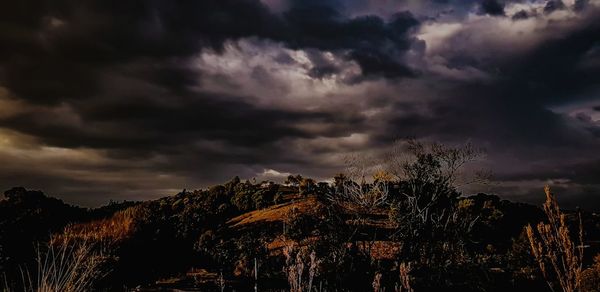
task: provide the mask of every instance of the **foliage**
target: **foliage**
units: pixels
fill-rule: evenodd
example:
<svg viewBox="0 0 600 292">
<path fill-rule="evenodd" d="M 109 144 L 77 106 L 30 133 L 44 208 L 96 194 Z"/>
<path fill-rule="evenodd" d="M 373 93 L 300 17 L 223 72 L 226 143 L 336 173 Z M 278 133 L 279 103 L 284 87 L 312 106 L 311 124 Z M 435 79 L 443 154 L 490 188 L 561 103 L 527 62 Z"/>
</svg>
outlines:
<svg viewBox="0 0 600 292">
<path fill-rule="evenodd" d="M 19 274 L 19 266 L 24 264 L 29 265 L 34 264 L 36 242 L 46 242 L 52 233 L 60 230 L 71 222 L 87 220 L 88 214 L 85 209 L 71 206 L 57 199 L 48 197 L 39 191 L 29 191 L 21 187 L 17 187 L 9 190 L 4 193 L 6 199 L 0 201 L 0 274 L 4 274 L 13 279 L 17 278 Z"/>
<path fill-rule="evenodd" d="M 444 273 L 465 263 L 472 262 L 466 248 L 470 234 L 480 217 L 470 210 L 474 205 L 474 201 L 467 199 L 459 199 L 460 194 L 456 188 L 457 176 L 463 166 L 474 160 L 480 155 L 478 151 L 468 145 L 462 148 L 452 148 L 437 144 L 425 145 L 415 141 L 409 141 L 407 149 L 410 156 L 402 158 L 396 157 L 388 159 L 390 163 L 390 172 L 399 178 L 397 192 L 393 193 L 389 217 L 396 223 L 397 229 L 394 236 L 403 243 L 403 249 L 399 259 L 413 261 L 426 266 L 428 270 L 437 270 L 437 273 Z"/>
<path fill-rule="evenodd" d="M 109 248 L 101 255 L 112 271 L 95 283 L 94 289 L 113 291 L 125 286 L 151 285 L 162 278 L 181 277 L 181 283 L 215 284 L 204 290 L 230 288 L 248 292 L 256 283 L 264 291 L 280 291 L 288 286 L 294 291 L 323 288 L 329 291 L 503 291 L 518 289 L 537 291 L 547 288 L 523 226 L 543 219 L 543 211 L 534 206 L 506 201 L 492 195 L 481 194 L 466 196 L 460 192 L 460 185 L 478 180 L 465 178 L 466 166 L 482 157 L 480 151 L 472 146 L 453 147 L 412 141 L 402 145 L 403 155 L 396 153 L 382 161 L 353 161 L 344 174 L 335 175 L 332 185 L 296 175 L 288 177 L 286 186 L 270 182 L 252 183 L 235 177 L 231 181 L 202 190 L 186 191 L 152 201 L 113 203 L 101 208 L 89 210 L 70 206 L 37 192 L 13 188 L 0 203 L 0 265 L 8 274 L 10 284 L 15 282 L 19 266 L 36 267 L 35 250 L 19 253 L 19 248 L 39 242 L 56 249 L 65 244 L 73 247 L 85 243 Z M 563 216 L 557 206 L 549 205 L 544 209 L 557 219 L 546 224 L 562 231 L 559 244 L 567 244 L 565 227 L 577 221 L 574 216 Z M 586 270 L 580 263 L 580 288 L 588 292 L 596 284 L 599 264 Z M 588 231 L 585 238 L 600 237 L 593 227 L 600 226 L 600 217 L 589 213 L 582 220 Z M 204 269 L 213 275 L 212 280 L 204 279 L 189 281 L 189 272 Z M 561 258 L 564 253 L 556 253 L 556 258 Z M 571 248 L 582 246 L 571 243 Z"/>
<path fill-rule="evenodd" d="M 248 182 L 234 184 L 231 193 L 232 193 L 231 202 L 239 211 L 243 211 L 245 212 L 258 209 L 262 209 L 274 204 L 275 195 L 278 193 L 278 185 L 265 183 L 258 185 L 252 184 Z"/>
<path fill-rule="evenodd" d="M 580 286 L 580 290 L 584 292 L 596 292 L 600 291 L 600 254 L 597 254 L 594 258 L 594 262 L 593 266 L 587 269 L 582 272 Z"/>
<path fill-rule="evenodd" d="M 311 233 L 319 223 L 313 216 L 306 214 L 302 213 L 295 211 L 297 212 L 290 212 L 286 221 L 286 233 L 285 235 L 294 240 L 300 240 L 307 237 L 311 235 Z"/>
</svg>

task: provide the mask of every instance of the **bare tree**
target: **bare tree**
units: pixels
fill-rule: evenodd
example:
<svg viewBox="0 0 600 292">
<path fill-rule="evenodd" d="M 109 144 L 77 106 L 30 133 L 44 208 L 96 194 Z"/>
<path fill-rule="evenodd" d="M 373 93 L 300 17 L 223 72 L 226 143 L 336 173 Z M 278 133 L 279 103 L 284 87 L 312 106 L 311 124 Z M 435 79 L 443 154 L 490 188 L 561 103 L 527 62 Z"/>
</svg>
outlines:
<svg viewBox="0 0 600 292">
<path fill-rule="evenodd" d="M 443 269 L 450 263 L 464 261 L 467 255 L 464 246 L 468 235 L 479 218 L 461 212 L 458 205 L 460 194 L 456 186 L 462 183 L 473 183 L 481 178 L 463 178 L 466 173 L 465 168 L 468 164 L 484 158 L 483 151 L 469 144 L 458 147 L 451 147 L 436 143 L 427 144 L 413 140 L 405 142 L 398 143 L 393 147 L 386 160 L 388 172 L 394 175 L 397 179 L 397 184 L 390 202 L 390 219 L 396 226 L 396 231 L 393 236 L 403 241 L 400 261 L 411 260 L 420 261 L 419 254 L 429 254 L 426 264 L 431 267 L 437 266 Z"/>
<path fill-rule="evenodd" d="M 387 203 L 389 193 L 390 181 L 388 181 L 376 176 L 381 170 L 372 165 L 375 160 L 367 159 L 357 156 L 352 156 L 346 159 L 347 168 L 344 174 L 336 176 L 336 184 L 335 191 L 330 195 L 330 200 L 347 209 L 352 210 L 358 213 L 361 212 L 370 211 L 383 206 Z"/>
<path fill-rule="evenodd" d="M 394 175 L 404 184 L 401 193 L 405 198 L 409 214 L 424 223 L 430 220 L 442 221 L 446 214 L 433 214 L 432 209 L 438 204 L 457 195 L 456 188 L 462 185 L 485 182 L 490 175 L 482 171 L 477 171 L 472 176 L 465 175 L 464 168 L 469 164 L 482 159 L 485 155 L 483 150 L 475 147 L 469 143 L 459 147 L 449 147 L 439 143 L 425 144 L 415 140 L 409 140 L 405 143 L 397 142 L 388 155 L 386 160 L 389 173 Z"/>
</svg>

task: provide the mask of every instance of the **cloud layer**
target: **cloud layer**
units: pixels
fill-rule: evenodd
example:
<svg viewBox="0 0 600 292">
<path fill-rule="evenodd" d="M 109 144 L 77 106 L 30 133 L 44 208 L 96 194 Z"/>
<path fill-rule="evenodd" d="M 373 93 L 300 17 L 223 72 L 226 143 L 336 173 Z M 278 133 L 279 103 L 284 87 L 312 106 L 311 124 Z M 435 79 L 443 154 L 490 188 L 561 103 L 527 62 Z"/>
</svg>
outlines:
<svg viewBox="0 0 600 292">
<path fill-rule="evenodd" d="M 411 137 L 457 144 L 469 140 L 489 149 L 489 166 L 495 171 L 497 184 L 490 191 L 511 199 L 535 201 L 543 183 L 552 183 L 562 191 L 566 204 L 600 207 L 600 183 L 597 176 L 600 160 L 600 2 L 596 1 L 378 1 L 223 0 L 217 1 L 24 1 L 0 4 L 0 95 L 0 188 L 18 185 L 42 189 L 76 204 L 97 205 L 112 199 L 149 199 L 185 188 L 204 187 L 235 176 L 278 179 L 284 173 L 301 173 L 325 180 L 341 169 L 346 154 L 377 155 L 398 138 Z"/>
</svg>

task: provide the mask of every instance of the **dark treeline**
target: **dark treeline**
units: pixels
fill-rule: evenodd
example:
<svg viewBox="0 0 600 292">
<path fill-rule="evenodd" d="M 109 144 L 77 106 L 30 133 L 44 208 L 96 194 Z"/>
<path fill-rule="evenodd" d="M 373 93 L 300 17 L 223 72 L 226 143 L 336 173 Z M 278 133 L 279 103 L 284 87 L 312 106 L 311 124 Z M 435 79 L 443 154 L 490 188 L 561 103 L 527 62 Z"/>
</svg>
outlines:
<svg viewBox="0 0 600 292">
<path fill-rule="evenodd" d="M 36 289 L 41 276 L 64 273 L 64 269 L 40 268 L 38 261 L 56 263 L 56 257 L 67 258 L 59 264 L 79 266 L 60 277 L 76 283 L 60 287 L 70 291 L 115 291 L 133 289 L 179 288 L 224 291 L 249 291 L 256 285 L 260 291 L 501 291 L 513 290 L 597 291 L 600 276 L 600 257 L 593 258 L 598 252 L 600 218 L 593 213 L 558 210 L 556 223 L 548 213 L 554 197 L 548 192 L 548 201 L 544 208 L 503 200 L 496 196 L 481 193 L 467 196 L 457 190 L 461 168 L 478 156 L 478 151 L 470 146 L 457 148 L 415 143 L 408 146 L 412 158 L 400 160 L 389 159 L 387 169 L 365 168 L 355 160 L 343 174 L 336 175 L 332 183 L 317 182 L 299 175 L 288 177 L 285 184 L 243 181 L 237 177 L 226 183 L 203 190 L 187 191 L 153 201 L 113 203 L 101 208 L 87 209 L 71 206 L 37 191 L 15 188 L 5 192 L 5 199 L 0 202 L 0 275 L 5 275 L 5 290 Z M 536 244 L 538 222 L 558 225 L 559 234 L 550 233 Z M 551 265 L 553 261 L 574 263 L 568 270 L 555 270 Z M 546 245 L 551 236 L 558 236 L 560 246 Z M 561 275 L 574 275 L 564 284 Z M 583 250 L 583 256 L 579 257 L 569 252 Z M 534 226 L 528 235 L 524 227 L 529 225 Z M 584 233 L 577 233 L 580 225 Z"/>
</svg>

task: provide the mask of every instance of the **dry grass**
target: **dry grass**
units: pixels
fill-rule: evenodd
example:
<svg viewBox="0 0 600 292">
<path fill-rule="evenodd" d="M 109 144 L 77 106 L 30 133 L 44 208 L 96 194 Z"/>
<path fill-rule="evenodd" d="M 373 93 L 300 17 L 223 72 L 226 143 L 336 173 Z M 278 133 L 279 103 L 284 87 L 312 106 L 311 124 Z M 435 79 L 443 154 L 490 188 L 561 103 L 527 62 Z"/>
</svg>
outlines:
<svg viewBox="0 0 600 292">
<path fill-rule="evenodd" d="M 411 278 L 409 274 L 411 272 L 412 268 L 410 263 L 401 262 L 398 268 L 399 270 L 399 282 L 397 282 L 394 288 L 394 292 L 414 292 L 411 286 L 411 282 L 412 282 Z M 374 277 L 372 285 L 374 292 L 385 292 L 385 287 L 383 287 L 381 282 L 382 278 L 382 273 L 377 272 Z"/>
<path fill-rule="evenodd" d="M 270 256 L 281 256 L 286 248 L 290 246 L 294 246 L 297 248 L 308 248 L 315 245 L 320 239 L 319 237 L 315 236 L 307 237 L 302 240 L 298 241 L 293 240 L 283 235 L 277 237 L 267 244 L 267 248 Z"/>
<path fill-rule="evenodd" d="M 88 242 L 80 242 L 76 244 L 69 244 L 64 241 L 61 245 L 55 246 L 50 245 L 47 252 L 43 253 L 38 250 L 37 259 L 37 269 L 34 275 L 29 271 L 23 271 L 22 276 L 24 291 L 29 292 L 77 292 L 90 291 L 92 283 L 105 275 L 102 267 L 106 260 L 102 249 Z M 6 291 L 10 291 L 7 287 Z"/>
<path fill-rule="evenodd" d="M 84 241 L 93 242 L 100 242 L 110 244 L 116 243 L 130 237 L 134 232 L 136 225 L 136 221 L 144 210 L 140 206 L 135 206 L 124 210 L 116 212 L 112 217 L 90 222 L 71 225 L 67 226 L 62 233 L 53 235 L 51 241 L 52 246 L 64 242 Z"/>
<path fill-rule="evenodd" d="M 402 245 L 398 242 L 390 241 L 358 241 L 357 244 L 359 250 L 363 251 L 368 252 L 371 258 L 375 260 L 393 260 L 397 258 L 400 253 Z"/>
<path fill-rule="evenodd" d="M 382 274 L 379 272 L 377 272 L 374 277 L 373 284 L 372 282 L 373 291 L 376 292 L 383 292 L 384 290 L 383 288 L 382 290 L 381 284 Z"/>
<path fill-rule="evenodd" d="M 400 285 L 396 285 L 396 291 L 399 292 L 412 292 L 414 291 L 411 286 L 411 278 L 409 274 L 411 271 L 411 265 L 403 262 L 399 266 L 399 271 Z"/>
<path fill-rule="evenodd" d="M 272 206 L 262 210 L 257 210 L 243 214 L 228 221 L 227 223 L 234 227 L 239 227 L 250 224 L 273 222 L 284 222 L 288 219 L 289 215 L 295 212 L 302 213 L 308 213 L 310 214 L 318 208 L 319 203 L 315 197 L 310 197 L 306 198 L 303 198 L 293 202 L 289 202 Z"/>
<path fill-rule="evenodd" d="M 301 248 L 299 249 L 292 245 L 290 245 L 284 248 L 283 253 L 286 259 L 285 263 L 284 272 L 286 273 L 290 287 L 290 292 L 311 292 L 315 278 L 317 274 L 320 263 L 314 251 L 308 252 L 308 248 Z"/>
<path fill-rule="evenodd" d="M 546 201 L 543 207 L 548 219 L 548 224 L 540 223 L 537 226 L 537 233 L 531 225 L 526 226 L 526 231 L 528 236 L 532 251 L 543 275 L 549 284 L 550 288 L 554 290 L 554 282 L 558 282 L 562 290 L 566 292 L 573 292 L 579 289 L 582 272 L 583 246 L 583 230 L 580 216 L 579 231 L 579 244 L 575 244 L 572 240 L 567 226 L 565 220 L 565 215 L 560 210 L 555 197 L 550 191 L 549 187 L 545 187 Z"/>
</svg>

